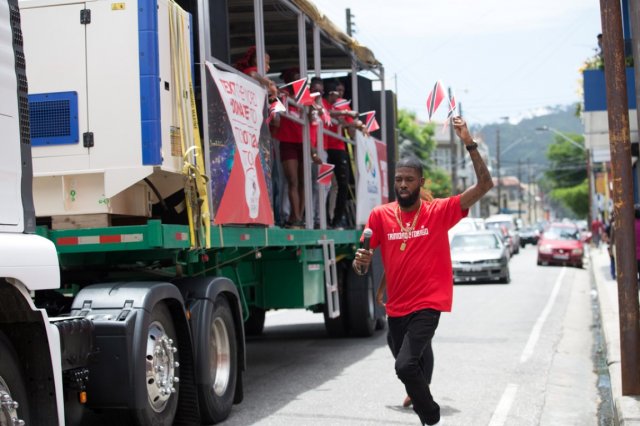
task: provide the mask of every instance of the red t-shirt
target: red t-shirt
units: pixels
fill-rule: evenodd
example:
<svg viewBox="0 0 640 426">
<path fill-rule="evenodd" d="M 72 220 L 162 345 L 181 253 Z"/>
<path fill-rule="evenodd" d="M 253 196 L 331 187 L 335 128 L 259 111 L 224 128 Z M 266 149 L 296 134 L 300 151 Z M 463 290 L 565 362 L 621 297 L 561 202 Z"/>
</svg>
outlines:
<svg viewBox="0 0 640 426">
<path fill-rule="evenodd" d="M 431 202 L 422 202 L 420 213 L 413 232 L 407 240 L 405 251 L 399 250 L 404 239 L 396 218 L 397 202 L 388 203 L 374 208 L 370 215 L 367 225 L 373 232 L 370 242 L 371 249 L 380 246 L 386 276 L 388 301 L 386 307 L 387 314 L 391 317 L 400 317 L 422 309 L 429 308 L 446 312 L 451 311 L 453 291 L 453 281 L 448 232 L 460 219 L 467 216 L 469 210 L 462 210 L 460 203 L 460 196 L 456 195 L 445 199 L 435 199 Z M 415 213 L 401 213 L 400 217 L 406 227 L 412 223 Z"/>
<path fill-rule="evenodd" d="M 331 149 L 332 150 L 345 150 L 345 143 L 341 140 L 333 136 L 327 135 L 329 134 L 324 134 L 323 141 L 325 150 Z M 336 124 L 333 119 L 331 125 L 327 126 L 326 123 L 324 127 L 328 130 L 337 134 L 340 134 L 341 130 L 341 126 L 337 123 Z M 331 104 L 324 97 L 322 100 L 323 106 L 327 111 L 331 111 L 333 109 Z"/>
<path fill-rule="evenodd" d="M 289 119 L 285 115 L 281 115 L 280 124 L 276 133 L 275 138 L 282 142 L 295 143 L 302 143 L 302 125 Z M 288 113 L 297 117 L 300 117 L 299 109 L 294 106 L 288 106 Z"/>
</svg>

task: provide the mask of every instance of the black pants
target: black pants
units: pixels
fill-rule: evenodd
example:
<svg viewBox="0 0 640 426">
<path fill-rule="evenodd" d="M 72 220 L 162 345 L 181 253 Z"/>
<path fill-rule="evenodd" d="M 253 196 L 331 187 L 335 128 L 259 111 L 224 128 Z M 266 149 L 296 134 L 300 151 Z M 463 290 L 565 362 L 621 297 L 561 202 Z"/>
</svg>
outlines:
<svg viewBox="0 0 640 426">
<path fill-rule="evenodd" d="M 437 423 L 440 419 L 440 406 L 434 401 L 430 392 L 429 385 L 433 369 L 433 359 L 431 341 L 439 322 L 440 312 L 432 309 L 424 309 L 402 317 L 390 317 L 388 321 L 391 344 L 393 348 L 392 352 L 396 355 L 395 367 L 397 376 L 405 386 L 407 393 L 412 399 L 414 410 L 422 422 L 431 425 Z M 423 357 L 427 350 L 431 357 L 427 356 Z"/>
<path fill-rule="evenodd" d="M 329 149 L 327 152 L 327 161 L 335 166 L 334 171 L 334 175 L 336 179 L 338 189 L 336 199 L 335 208 L 332 216 L 328 211 L 327 217 L 333 216 L 332 226 L 338 226 L 343 218 L 345 212 L 348 196 L 349 174 L 349 156 L 346 150 Z"/>
</svg>

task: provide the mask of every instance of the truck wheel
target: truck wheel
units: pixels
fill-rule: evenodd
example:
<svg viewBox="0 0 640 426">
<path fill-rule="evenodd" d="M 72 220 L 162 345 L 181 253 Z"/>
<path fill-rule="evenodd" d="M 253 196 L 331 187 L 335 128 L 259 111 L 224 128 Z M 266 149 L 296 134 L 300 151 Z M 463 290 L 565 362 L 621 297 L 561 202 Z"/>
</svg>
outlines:
<svg viewBox="0 0 640 426">
<path fill-rule="evenodd" d="M 159 303 L 153 308 L 147 329 L 146 356 L 146 374 L 145 379 L 148 398 L 148 403 L 141 412 L 142 418 L 140 419 L 142 425 L 169 426 L 173 424 L 178 402 L 179 380 L 179 354 L 177 346 L 177 336 L 171 315 L 165 303 Z"/>
<path fill-rule="evenodd" d="M 244 325 L 245 329 L 245 334 L 249 336 L 256 336 L 261 335 L 264 329 L 265 319 L 265 310 L 261 308 L 255 307 L 249 307 L 249 318 L 245 321 Z"/>
<path fill-rule="evenodd" d="M 11 344 L 5 336 L 0 331 L 0 424 L 21 426 L 30 424 L 25 378 L 24 377 L 16 354 Z"/>
<path fill-rule="evenodd" d="M 375 298 L 375 292 L 373 276 L 371 269 L 366 275 L 362 276 L 357 275 L 350 267 L 349 270 L 347 288 L 348 319 L 350 330 L 352 335 L 360 337 L 368 337 L 373 335 L 376 324 L 375 307 L 376 303 Z"/>
<path fill-rule="evenodd" d="M 344 292 L 347 290 L 345 284 L 348 277 L 349 262 L 341 261 L 336 264 L 337 271 L 338 287 L 338 298 L 340 310 L 340 315 L 336 318 L 330 318 L 328 315 L 328 306 L 326 302 L 323 307 L 323 312 L 325 328 L 329 336 L 333 338 L 345 337 L 348 333 L 347 308 L 345 301 Z"/>
<path fill-rule="evenodd" d="M 211 386 L 204 392 L 202 417 L 205 423 L 218 423 L 227 418 L 232 408 L 238 371 L 237 356 L 236 333 L 232 313 L 228 302 L 225 297 L 218 297 L 214 305 L 214 310 L 209 330 L 208 355 L 207 359 Z"/>
</svg>

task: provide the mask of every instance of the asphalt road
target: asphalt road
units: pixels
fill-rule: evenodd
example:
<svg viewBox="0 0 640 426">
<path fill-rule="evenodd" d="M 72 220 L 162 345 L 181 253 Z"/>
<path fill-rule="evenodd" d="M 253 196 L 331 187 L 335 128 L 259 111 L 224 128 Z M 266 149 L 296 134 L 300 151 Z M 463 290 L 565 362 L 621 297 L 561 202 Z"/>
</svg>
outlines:
<svg viewBox="0 0 640 426">
<path fill-rule="evenodd" d="M 599 397 L 593 357 L 594 347 L 591 288 L 588 270 L 565 267 L 536 266 L 535 247 L 529 246 L 511 260 L 512 284 L 485 284 L 455 285 L 453 312 L 442 315 L 434 341 L 435 363 L 432 391 L 447 425 L 597 425 Z M 393 359 L 386 345 L 385 331 L 376 333 L 372 338 L 330 339 L 325 334 L 321 316 L 303 311 L 292 310 L 268 313 L 264 336 L 250 340 L 248 346 L 248 370 L 245 377 L 245 400 L 233 410 L 225 425 L 418 425 L 418 419 L 412 410 L 400 407 L 406 392 L 393 371 Z"/>
</svg>

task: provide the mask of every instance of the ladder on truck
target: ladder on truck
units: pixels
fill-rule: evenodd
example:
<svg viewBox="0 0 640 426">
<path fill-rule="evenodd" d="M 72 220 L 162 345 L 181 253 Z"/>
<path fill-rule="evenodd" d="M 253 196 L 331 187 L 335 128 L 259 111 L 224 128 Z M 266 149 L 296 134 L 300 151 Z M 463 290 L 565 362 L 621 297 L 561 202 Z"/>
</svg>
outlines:
<svg viewBox="0 0 640 426">
<path fill-rule="evenodd" d="M 326 297 L 327 313 L 329 318 L 334 319 L 340 316 L 339 291 L 337 275 L 337 265 L 335 251 L 335 243 L 333 239 L 329 239 L 325 240 L 319 240 L 318 242 L 322 247 L 323 251 L 325 284 L 326 292 Z"/>
</svg>

